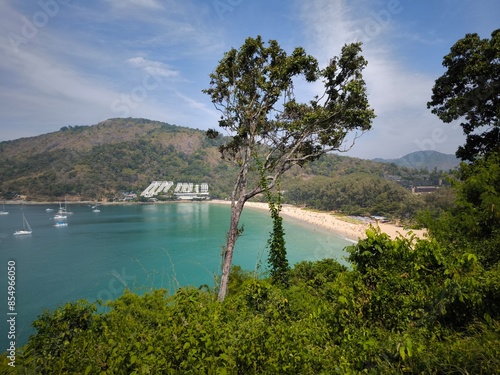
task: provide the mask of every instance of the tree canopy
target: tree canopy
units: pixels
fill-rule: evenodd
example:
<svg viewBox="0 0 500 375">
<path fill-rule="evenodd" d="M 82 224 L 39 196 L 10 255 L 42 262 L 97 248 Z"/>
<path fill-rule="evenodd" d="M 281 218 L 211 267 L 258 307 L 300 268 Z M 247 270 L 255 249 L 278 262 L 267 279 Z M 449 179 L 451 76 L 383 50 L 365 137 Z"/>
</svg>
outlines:
<svg viewBox="0 0 500 375">
<path fill-rule="evenodd" d="M 441 214 L 436 220 L 429 215 L 422 218 L 434 237 L 438 239 L 454 252 L 472 252 L 477 255 L 479 260 L 485 268 L 491 268 L 500 263 L 500 153 L 492 153 L 487 157 L 480 158 L 471 164 L 463 163 L 458 174 L 459 178 L 454 181 L 453 188 L 456 194 L 455 205 Z"/>
<path fill-rule="evenodd" d="M 245 202 L 265 190 L 257 176 L 255 185 L 249 186 L 250 171 L 260 169 L 268 179 L 267 188 L 273 188 L 281 175 L 294 165 L 300 165 L 317 159 L 327 152 L 335 150 L 348 150 L 354 141 L 345 145 L 346 136 L 354 131 L 353 140 L 363 132 L 370 129 L 374 113 L 368 103 L 362 71 L 368 62 L 361 56 L 361 43 L 355 43 L 344 46 L 339 57 L 332 58 L 326 68 L 320 69 L 317 60 L 298 46 L 289 56 L 274 39 L 266 46 L 260 35 L 257 38 L 248 38 L 239 50 L 233 48 L 225 54 L 216 69 L 210 76 L 210 87 L 204 91 L 211 99 L 217 110 L 221 112 L 220 127 L 228 133 L 228 141 L 220 147 L 222 157 L 236 164 L 239 169 L 231 197 L 232 215 L 224 254 L 223 267 L 219 297 L 222 301 L 225 296 L 235 242 L 239 233 L 238 223 Z M 317 86 L 316 82 L 322 82 L 322 91 L 307 102 L 297 100 L 294 89 L 299 83 Z M 213 129 L 206 132 L 209 137 L 217 137 L 220 133 Z"/>
<path fill-rule="evenodd" d="M 447 70 L 435 83 L 431 100 L 427 105 L 442 121 L 449 123 L 455 120 L 462 119 L 461 125 L 466 136 L 466 143 L 458 149 L 456 155 L 463 160 L 472 160 L 478 155 L 484 155 L 498 148 L 500 144 L 500 28 L 491 33 L 491 39 L 481 39 L 478 34 L 468 34 L 453 45 L 449 54 L 444 57 L 443 65 Z"/>
</svg>

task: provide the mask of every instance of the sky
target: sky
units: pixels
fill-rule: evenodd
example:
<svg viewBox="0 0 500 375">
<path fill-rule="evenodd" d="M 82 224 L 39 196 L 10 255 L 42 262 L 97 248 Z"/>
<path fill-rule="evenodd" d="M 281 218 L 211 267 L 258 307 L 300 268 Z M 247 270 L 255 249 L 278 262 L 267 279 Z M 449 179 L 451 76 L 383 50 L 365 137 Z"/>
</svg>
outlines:
<svg viewBox="0 0 500 375">
<path fill-rule="evenodd" d="M 203 130 L 216 127 L 220 116 L 203 90 L 209 87 L 209 74 L 213 72 L 224 53 L 243 44 L 246 38 L 261 35 L 265 41 L 274 39 L 289 53 L 300 46 L 317 59 L 323 68 L 333 56 L 338 56 L 344 43 L 363 41 L 363 55 L 369 61 L 364 73 L 370 104 L 377 114 L 372 130 L 364 134 L 346 155 L 361 158 L 397 158 L 414 151 L 431 150 L 452 154 L 465 140 L 459 123 L 443 124 L 427 107 L 435 80 L 445 72 L 441 61 L 454 43 L 469 33 L 477 33 L 483 38 L 490 38 L 492 31 L 500 27 L 500 2 L 496 0 L 180 0 L 19 0 L 0 1 L 0 142 L 58 131 L 62 126 L 93 125 L 109 118 L 124 117 L 145 118 Z M 307 88 L 296 95 L 308 99 L 319 93 Z"/>
</svg>

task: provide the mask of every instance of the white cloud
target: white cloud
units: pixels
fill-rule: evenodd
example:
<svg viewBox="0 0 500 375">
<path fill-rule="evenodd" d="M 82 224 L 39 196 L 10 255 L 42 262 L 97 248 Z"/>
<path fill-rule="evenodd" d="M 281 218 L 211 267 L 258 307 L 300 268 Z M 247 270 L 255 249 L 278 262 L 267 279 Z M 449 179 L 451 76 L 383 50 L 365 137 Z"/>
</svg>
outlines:
<svg viewBox="0 0 500 375">
<path fill-rule="evenodd" d="M 57 61 L 50 56 L 34 53 L 29 50 L 19 52 L 15 57 L 5 54 L 0 67 L 3 74 L 8 74 L 11 81 L 8 90 L 2 90 L 1 97 L 2 118 L 7 118 L 12 121 L 19 121 L 34 127 L 50 124 L 62 124 L 86 122 L 90 120 L 101 119 L 110 112 L 109 108 L 110 98 L 118 94 L 94 81 L 90 78 Z"/>
<path fill-rule="evenodd" d="M 218 120 L 220 115 L 214 108 L 208 108 L 206 104 L 198 101 L 193 98 L 187 96 L 178 91 L 175 91 L 175 94 L 186 103 L 189 107 L 190 108 L 202 112 L 210 117 L 212 122 L 217 123 Z"/>
<path fill-rule="evenodd" d="M 123 21 L 112 18 L 112 23 L 105 23 L 95 8 L 88 7 L 83 9 L 61 8 L 59 17 L 64 16 L 68 23 L 91 23 L 84 29 L 77 28 L 70 33 L 62 33 L 55 27 L 56 20 L 52 19 L 25 43 L 14 49 L 7 38 L 0 38 L 0 75 L 2 79 L 0 94 L 0 141 L 49 132 L 66 125 L 94 124 L 109 117 L 143 117 L 186 126 L 211 126 L 202 122 L 212 118 L 208 109 L 194 99 L 193 88 L 195 84 L 182 78 L 184 74 L 192 78 L 198 71 L 191 72 L 189 64 L 182 65 L 182 72 L 159 60 L 184 61 L 186 55 L 205 55 L 203 48 L 206 44 L 205 52 L 221 43 L 202 27 L 198 29 L 187 21 L 166 20 L 147 25 L 151 33 L 135 35 L 132 41 L 125 34 L 121 40 L 107 33 L 108 28 L 117 31 L 126 26 Z M 0 2 L 0 31 L 4 36 L 13 31 L 21 35 L 23 14 L 10 3 Z M 141 41 L 158 34 L 158 40 L 151 41 L 151 45 L 140 45 Z M 151 8 L 153 4 L 141 3 L 144 8 Z M 137 70 L 138 74 L 130 74 L 131 67 Z M 195 86 L 194 91 L 200 95 L 200 89 Z M 135 28 L 143 23 L 134 22 Z M 123 57 L 131 52 L 132 58 Z M 183 91 L 179 96 L 174 90 Z M 175 29 L 175 33 L 171 34 L 170 29 Z M 150 55 L 157 57 L 153 58 L 144 57 Z M 98 19 L 93 18 L 94 12 Z"/>
<path fill-rule="evenodd" d="M 401 39 L 405 39 L 412 42 L 416 42 L 423 45 L 431 46 L 438 45 L 442 45 L 445 41 L 443 38 L 437 37 L 431 33 L 432 32 L 428 33 L 427 32 L 428 36 L 422 35 L 418 33 L 408 33 L 404 32 L 406 33 L 399 33 L 399 35 L 398 35 Z"/>
<path fill-rule="evenodd" d="M 427 74 L 409 68 L 398 58 L 397 52 L 393 49 L 389 35 L 391 30 L 398 28 L 397 20 L 398 14 L 406 10 L 402 6 L 391 13 L 392 8 L 387 8 L 389 3 L 381 3 L 378 10 L 370 10 L 369 2 L 362 0 L 349 2 L 349 7 L 345 0 L 312 0 L 302 8 L 310 44 L 314 50 L 313 54 L 326 62 L 330 57 L 338 55 L 343 44 L 363 40 L 363 54 L 368 61 L 368 65 L 364 72 L 370 103 L 378 117 L 374 122 L 372 131 L 357 142 L 350 154 L 366 157 L 391 157 L 422 149 L 447 150 L 456 150 L 456 145 L 461 144 L 463 137 L 460 131 L 444 126 L 425 106 L 430 97 L 435 78 Z"/>
<path fill-rule="evenodd" d="M 138 9 L 143 8 L 153 10 L 163 9 L 162 3 L 158 0 L 107 0 L 114 8 L 125 9 L 125 8 L 132 9 Z"/>
<path fill-rule="evenodd" d="M 165 64 L 161 62 L 146 59 L 140 56 L 128 59 L 127 62 L 132 66 L 138 68 L 143 69 L 146 73 L 156 77 L 170 78 L 179 77 L 180 75 L 179 71 L 174 70 L 170 68 Z"/>
<path fill-rule="evenodd" d="M 438 139 L 436 147 L 447 147 L 462 135 L 457 129 L 441 137 L 435 129 L 446 128 L 426 107 L 435 77 L 424 71 L 431 64 L 416 54 L 421 50 L 443 56 L 436 46 L 437 36 L 445 39 L 444 44 L 451 45 L 441 26 L 425 32 L 418 26 L 422 16 L 410 14 L 410 0 L 326 0 L 294 1 L 299 10 L 271 6 L 263 1 L 252 3 L 252 14 L 244 4 L 221 21 L 211 2 L 164 0 L 96 0 L 86 2 L 70 2 L 59 7 L 59 12 L 45 21 L 40 27 L 21 44 L 16 52 L 8 38 L 10 32 L 22 36 L 23 18 L 31 19 L 41 8 L 37 2 L 0 2 L 0 56 L 1 89 L 0 94 L 0 127 L 12 123 L 23 137 L 30 132 L 21 126 L 45 126 L 31 132 L 32 136 L 70 124 L 92 124 L 104 119 L 124 114 L 160 120 L 185 126 L 215 126 L 218 115 L 210 107 L 209 98 L 200 93 L 209 83 L 209 75 L 225 51 L 252 33 L 273 28 L 273 38 L 292 46 L 302 45 L 325 66 L 330 57 L 338 55 L 344 43 L 359 40 L 364 41 L 363 52 L 369 63 L 365 73 L 370 102 L 379 116 L 375 121 L 373 131 L 363 137 L 352 151 L 358 155 L 394 156 L 402 151 L 414 151 L 418 140 Z M 321 87 L 298 82 L 295 90 L 300 100 L 309 100 Z M 257 15 L 266 10 L 273 22 L 268 25 L 257 22 Z M 1 128 L 0 140 L 13 138 L 16 132 Z M 389 11 L 391 3 L 404 6 L 399 12 Z M 396 49 L 402 46 L 415 54 L 405 56 Z M 439 60 L 433 65 L 440 69 Z"/>
<path fill-rule="evenodd" d="M 92 124 L 107 118 L 112 114 L 110 106 L 113 98 L 119 95 L 106 77 L 97 77 L 91 70 L 82 70 L 83 61 L 76 55 L 71 57 L 71 49 L 77 53 L 92 52 L 85 58 L 103 62 L 102 55 L 94 49 L 71 43 L 62 35 L 57 38 L 49 22 L 56 22 L 51 19 L 46 26 L 37 28 L 37 32 L 24 43 L 14 48 L 7 38 L 0 38 L 0 74 L 2 78 L 2 89 L 0 93 L 0 112 L 1 140 L 16 138 L 22 136 L 34 135 L 56 130 L 62 126 L 70 124 Z M 2 15 L 2 24 L 0 28 L 3 34 L 16 33 L 24 37 L 29 34 L 22 33 L 22 15 L 11 6 L 3 4 L 0 8 Z"/>
</svg>

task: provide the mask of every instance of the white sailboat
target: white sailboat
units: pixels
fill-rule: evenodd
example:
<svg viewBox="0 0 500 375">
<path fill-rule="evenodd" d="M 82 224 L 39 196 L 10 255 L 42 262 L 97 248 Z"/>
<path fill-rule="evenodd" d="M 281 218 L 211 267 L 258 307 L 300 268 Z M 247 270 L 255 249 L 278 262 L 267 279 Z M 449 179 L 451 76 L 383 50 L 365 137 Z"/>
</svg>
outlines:
<svg viewBox="0 0 500 375">
<path fill-rule="evenodd" d="M 65 203 L 64 207 L 65 213 L 66 215 L 70 215 L 74 213 L 70 211 L 68 211 L 68 209 L 66 197 L 65 195 Z"/>
<path fill-rule="evenodd" d="M 6 215 L 10 213 L 7 211 L 5 211 L 5 204 L 3 204 L 3 210 L 0 211 L 0 215 Z"/>
<path fill-rule="evenodd" d="M 53 219 L 55 220 L 59 220 L 66 219 L 67 217 L 67 213 L 65 208 L 62 208 L 61 204 L 60 202 L 60 207 L 57 213 L 54 217 Z"/>
<path fill-rule="evenodd" d="M 59 207 L 60 206 L 58 211 L 58 215 L 63 216 L 73 214 L 73 212 L 69 212 L 67 209 L 67 205 L 66 198 L 65 196 L 65 203 L 63 208 L 61 202 L 59 203 Z"/>
<path fill-rule="evenodd" d="M 98 205 L 94 205 L 96 206 L 92 206 L 92 212 L 96 213 L 100 212 L 100 208 L 99 210 Z"/>
<path fill-rule="evenodd" d="M 14 235 L 28 235 L 32 234 L 32 229 L 25 217 L 23 212 L 23 229 L 14 232 Z"/>
</svg>

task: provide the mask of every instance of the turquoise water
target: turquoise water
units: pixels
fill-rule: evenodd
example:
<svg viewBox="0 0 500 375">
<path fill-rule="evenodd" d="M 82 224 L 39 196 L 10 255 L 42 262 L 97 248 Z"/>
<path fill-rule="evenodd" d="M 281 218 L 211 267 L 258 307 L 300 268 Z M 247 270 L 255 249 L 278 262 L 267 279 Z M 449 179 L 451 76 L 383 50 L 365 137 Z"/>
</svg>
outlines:
<svg viewBox="0 0 500 375">
<path fill-rule="evenodd" d="M 33 331 L 29 325 L 45 309 L 53 309 L 67 302 L 85 298 L 90 301 L 115 299 L 122 294 L 125 287 L 139 292 L 160 287 L 174 290 L 177 286 L 202 285 L 215 286 L 214 277 L 220 273 L 221 250 L 229 224 L 230 209 L 228 205 L 190 202 L 169 204 L 100 206 L 101 212 L 95 214 L 87 205 L 71 205 L 67 208 L 74 213 L 67 218 L 68 227 L 54 227 L 55 221 L 53 217 L 59 206 L 37 205 L 5 206 L 10 215 L 0 215 L 0 265 L 1 269 L 0 298 L 4 319 L 8 313 L 7 294 L 7 266 L 9 261 L 16 261 L 16 330 L 19 345 L 23 344 Z M 304 260 L 318 260 L 329 256 L 343 263 L 344 249 L 350 242 L 321 229 L 284 218 L 288 258 L 291 265 Z M 237 242 L 233 263 L 247 270 L 261 269 L 267 264 L 266 242 L 272 227 L 268 213 L 246 207 L 239 223 L 244 225 L 244 232 Z M 13 236 L 14 231 L 22 228 L 22 211 L 34 231 L 29 236 Z M 0 353 L 6 349 L 8 327 L 5 319 L 0 320 Z M 46 207 L 55 208 L 51 214 L 45 211 Z"/>
</svg>

